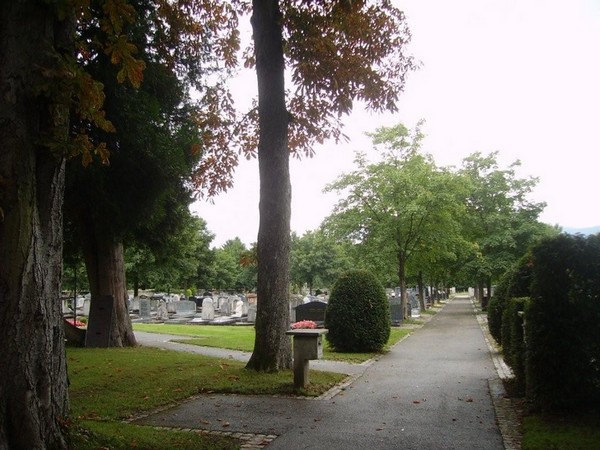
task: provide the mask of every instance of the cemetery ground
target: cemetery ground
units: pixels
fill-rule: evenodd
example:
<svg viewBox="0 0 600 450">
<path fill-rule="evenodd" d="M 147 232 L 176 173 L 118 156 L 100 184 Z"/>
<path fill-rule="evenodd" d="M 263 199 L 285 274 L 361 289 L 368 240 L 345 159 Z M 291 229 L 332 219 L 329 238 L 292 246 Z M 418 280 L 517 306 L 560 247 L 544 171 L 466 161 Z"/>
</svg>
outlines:
<svg viewBox="0 0 600 450">
<path fill-rule="evenodd" d="M 314 397 L 325 393 L 348 378 L 345 374 L 311 370 L 310 384 L 306 389 L 294 390 L 292 370 L 273 374 L 256 373 L 245 369 L 245 363 L 227 358 L 218 358 L 148 347 L 136 348 L 110 349 L 68 348 L 67 352 L 73 422 L 66 424 L 70 428 L 71 448 L 82 450 L 103 448 L 118 449 L 232 449 L 240 447 L 240 435 L 227 436 L 227 423 L 222 423 L 224 435 L 174 431 L 127 424 L 128 420 L 148 412 L 167 407 L 199 394 L 212 393 L 223 393 Z M 254 342 L 254 328 L 250 326 L 197 326 L 170 324 L 135 324 L 135 330 L 180 336 L 179 341 L 190 344 L 250 352 Z M 357 364 L 377 356 L 371 353 L 346 354 L 333 352 L 326 344 L 325 359 Z M 393 329 L 388 345 L 392 346 L 425 321 L 411 320 L 402 327 Z M 259 435 L 246 438 L 245 443 L 258 439 L 258 444 L 269 439 Z"/>
<path fill-rule="evenodd" d="M 143 347 L 132 349 L 68 349 L 68 360 L 72 409 L 75 423 L 70 425 L 73 448 L 86 450 L 102 448 L 119 449 L 131 448 L 146 449 L 211 449 L 260 448 L 276 438 L 267 434 L 232 433 L 226 417 L 217 417 L 213 425 L 222 431 L 206 432 L 207 419 L 200 420 L 196 430 L 133 425 L 128 420 L 174 405 L 181 404 L 198 395 L 230 393 L 285 397 L 294 395 L 317 396 L 346 379 L 345 375 L 321 372 L 311 369 L 311 384 L 308 390 L 300 393 L 293 390 L 291 371 L 278 374 L 259 374 L 245 370 L 243 362 L 227 358 L 211 358 L 201 355 Z M 522 425 L 524 450 L 559 449 L 576 449 L 587 450 L 600 449 L 600 415 L 549 417 L 529 414 Z M 227 330 L 221 326 L 182 327 L 194 330 L 196 343 L 203 346 L 212 345 L 251 352 L 253 341 L 253 327 L 235 327 L 235 337 L 228 343 L 219 335 Z M 414 321 L 394 330 L 408 331 L 420 327 L 424 321 Z M 347 361 L 346 357 L 326 350 L 325 358 L 335 357 Z M 171 330 L 167 324 L 161 331 L 171 334 L 176 330 L 181 335 L 180 326 Z M 373 355 L 363 355 L 357 360 L 350 358 L 351 362 L 357 363 Z M 342 401 L 346 387 L 337 394 Z M 138 330 L 146 325 L 136 324 Z M 388 425 L 382 425 L 381 434 Z M 507 445 L 507 449 L 520 447 Z M 506 402 L 510 409 L 513 404 Z"/>
</svg>

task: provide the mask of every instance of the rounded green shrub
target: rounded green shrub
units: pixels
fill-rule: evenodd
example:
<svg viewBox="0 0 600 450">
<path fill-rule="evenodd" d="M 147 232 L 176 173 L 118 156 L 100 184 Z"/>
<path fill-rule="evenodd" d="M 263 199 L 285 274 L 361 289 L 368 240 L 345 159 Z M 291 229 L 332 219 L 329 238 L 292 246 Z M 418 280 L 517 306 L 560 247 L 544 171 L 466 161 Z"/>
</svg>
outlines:
<svg viewBox="0 0 600 450">
<path fill-rule="evenodd" d="M 382 350 L 390 337 L 391 323 L 389 305 L 383 286 L 373 274 L 365 270 L 354 270 L 341 274 L 332 288 L 326 312 L 325 326 L 329 331 L 326 337 L 329 343 L 336 351 L 351 352 L 374 352 Z"/>
</svg>

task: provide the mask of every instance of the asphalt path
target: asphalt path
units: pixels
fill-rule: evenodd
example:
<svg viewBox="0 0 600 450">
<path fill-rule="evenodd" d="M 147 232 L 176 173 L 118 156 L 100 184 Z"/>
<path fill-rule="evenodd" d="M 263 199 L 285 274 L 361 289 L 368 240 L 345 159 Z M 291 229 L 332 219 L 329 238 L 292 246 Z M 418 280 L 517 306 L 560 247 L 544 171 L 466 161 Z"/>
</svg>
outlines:
<svg viewBox="0 0 600 450">
<path fill-rule="evenodd" d="M 504 450 L 504 444 L 497 424 L 488 381 L 497 377 L 490 355 L 469 298 L 456 298 L 448 303 L 434 318 L 374 363 L 364 367 L 352 383 L 333 397 L 325 399 L 307 399 L 230 395 L 203 395 L 135 422 L 141 424 L 190 429 L 201 429 L 271 435 L 278 436 L 268 444 L 267 449 L 416 449 L 477 449 Z"/>
</svg>

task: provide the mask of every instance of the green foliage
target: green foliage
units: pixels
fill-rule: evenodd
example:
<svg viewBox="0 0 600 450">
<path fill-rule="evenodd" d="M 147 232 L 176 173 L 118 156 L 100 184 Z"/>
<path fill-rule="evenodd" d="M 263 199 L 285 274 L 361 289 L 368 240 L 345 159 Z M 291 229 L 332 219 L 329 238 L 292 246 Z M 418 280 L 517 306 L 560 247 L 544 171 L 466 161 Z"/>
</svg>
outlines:
<svg viewBox="0 0 600 450">
<path fill-rule="evenodd" d="M 214 235 L 207 230 L 206 223 L 203 219 L 189 215 L 182 216 L 178 233 L 169 233 L 162 237 L 163 243 L 157 247 L 150 247 L 137 240 L 131 240 L 126 247 L 125 252 L 127 279 L 129 283 L 142 288 L 153 288 L 160 291 L 171 292 L 175 289 L 198 285 L 198 275 L 201 267 L 213 259 L 213 253 L 209 247 Z"/>
<path fill-rule="evenodd" d="M 504 360 L 511 368 L 515 376 L 515 387 L 519 395 L 524 394 L 525 386 L 525 349 L 523 323 L 523 318 L 519 313 L 523 312 L 529 299 L 526 296 L 521 298 L 510 298 L 507 303 L 503 313 L 502 324 L 502 344 Z"/>
<path fill-rule="evenodd" d="M 498 344 L 501 344 L 502 340 L 502 320 L 506 298 L 498 293 L 498 285 L 496 288 L 495 295 L 491 299 L 488 305 L 487 309 L 488 327 L 491 335 Z"/>
<path fill-rule="evenodd" d="M 292 233 L 291 244 L 291 282 L 297 286 L 307 285 L 311 294 L 315 286 L 329 288 L 333 283 L 338 275 L 344 271 L 350 269 L 351 265 L 342 246 L 321 231 L 305 232 L 301 238 Z"/>
<path fill-rule="evenodd" d="M 600 235 L 588 237 L 561 235 L 545 241 L 532 250 L 532 270 L 531 299 L 526 308 L 526 326 L 527 360 L 526 371 L 527 395 L 535 408 L 548 411 L 582 409 L 588 406 L 597 405 L 600 400 Z"/>
<path fill-rule="evenodd" d="M 330 330 L 326 336 L 328 341 L 335 350 L 353 352 L 380 351 L 388 341 L 391 327 L 388 301 L 383 287 L 372 273 L 362 270 L 353 270 L 340 275 L 332 290 L 326 312 L 325 327 Z"/>
<path fill-rule="evenodd" d="M 470 244 L 463 239 L 460 226 L 464 209 L 463 201 L 467 193 L 460 177 L 450 171 L 436 166 L 431 156 L 419 152 L 423 137 L 419 123 L 413 132 L 401 124 L 391 128 L 383 127 L 371 135 L 374 145 L 381 146 L 382 157 L 380 162 L 371 163 L 360 153 L 356 159 L 357 170 L 340 177 L 325 189 L 342 194 L 332 214 L 326 219 L 325 228 L 333 237 L 355 243 L 357 267 L 366 267 L 387 285 L 404 287 L 408 273 L 428 272 L 442 278 L 448 278 L 449 268 L 457 262 L 459 254 Z"/>
<path fill-rule="evenodd" d="M 490 285 L 498 280 L 502 274 L 509 270 L 522 255 L 523 251 L 544 236 L 554 231 L 536 221 L 546 204 L 532 202 L 527 198 L 539 181 L 535 178 L 519 178 L 516 172 L 521 163 L 517 160 L 506 168 L 499 168 L 497 151 L 486 156 L 476 153 L 465 158 L 460 172 L 469 192 L 466 199 L 467 213 L 464 226 L 465 238 L 477 244 L 477 252 L 472 254 L 470 260 L 464 264 L 464 271 L 469 274 L 471 280 Z"/>
<path fill-rule="evenodd" d="M 504 346 L 503 339 L 503 327 L 510 328 L 509 324 L 503 325 L 503 315 L 509 301 L 513 298 L 530 296 L 530 290 L 532 266 L 531 261 L 531 254 L 528 252 L 520 259 L 514 268 L 504 274 L 496 287 L 494 296 L 489 303 L 487 312 L 488 318 L 488 326 L 493 337 L 497 343 Z"/>
<path fill-rule="evenodd" d="M 257 269 L 255 264 L 242 264 L 244 258 L 250 251 L 240 239 L 236 237 L 235 239 L 229 240 L 220 248 L 214 250 L 214 259 L 210 268 L 212 272 L 210 277 L 207 277 L 207 283 L 198 287 L 208 289 L 233 290 L 240 292 L 253 290 L 256 288 L 257 276 Z"/>
</svg>

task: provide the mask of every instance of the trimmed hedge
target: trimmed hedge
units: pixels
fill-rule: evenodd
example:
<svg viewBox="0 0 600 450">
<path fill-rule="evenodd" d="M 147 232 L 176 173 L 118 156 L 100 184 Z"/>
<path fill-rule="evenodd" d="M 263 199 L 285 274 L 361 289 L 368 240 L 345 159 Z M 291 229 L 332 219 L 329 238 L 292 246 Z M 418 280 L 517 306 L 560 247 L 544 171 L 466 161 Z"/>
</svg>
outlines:
<svg viewBox="0 0 600 450">
<path fill-rule="evenodd" d="M 490 301 L 487 308 L 488 327 L 491 335 L 498 344 L 501 344 L 502 340 L 502 320 L 504 309 L 505 301 L 504 297 L 498 295 L 494 295 Z"/>
<path fill-rule="evenodd" d="M 513 269 L 505 273 L 496 287 L 494 296 L 491 300 L 487 310 L 488 323 L 488 327 L 492 336 L 497 343 L 504 346 L 503 341 L 503 315 L 511 298 L 530 297 L 530 286 L 532 273 L 531 254 L 527 253 L 521 258 Z"/>
<path fill-rule="evenodd" d="M 504 311 L 502 322 L 502 343 L 504 362 L 511 367 L 515 376 L 515 386 L 517 393 L 521 395 L 525 393 L 525 356 L 525 345 L 524 338 L 523 319 L 520 313 L 524 311 L 526 303 L 530 300 L 526 297 L 510 299 Z"/>
<path fill-rule="evenodd" d="M 335 283 L 330 294 L 325 320 L 325 326 L 329 331 L 325 338 L 336 351 L 351 352 L 372 352 L 381 351 L 389 338 L 391 329 L 389 305 L 383 286 L 373 274 L 364 270 L 354 270 L 342 274 Z"/>
<path fill-rule="evenodd" d="M 526 393 L 534 408 L 544 411 L 579 410 L 600 403 L 600 235 L 588 237 L 561 235 L 545 241 L 532 250 L 532 263 L 531 301 L 525 307 L 527 352 L 526 369 Z"/>
</svg>

